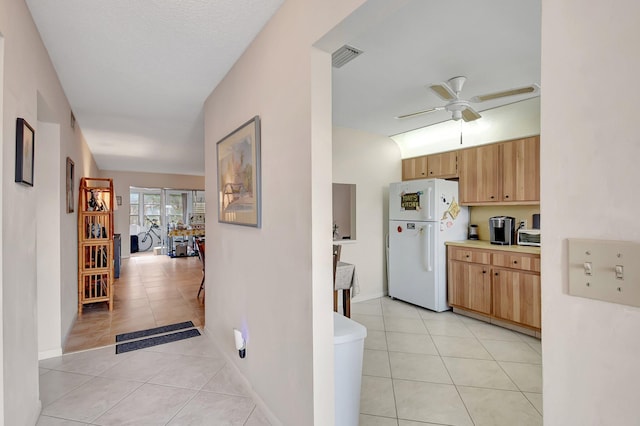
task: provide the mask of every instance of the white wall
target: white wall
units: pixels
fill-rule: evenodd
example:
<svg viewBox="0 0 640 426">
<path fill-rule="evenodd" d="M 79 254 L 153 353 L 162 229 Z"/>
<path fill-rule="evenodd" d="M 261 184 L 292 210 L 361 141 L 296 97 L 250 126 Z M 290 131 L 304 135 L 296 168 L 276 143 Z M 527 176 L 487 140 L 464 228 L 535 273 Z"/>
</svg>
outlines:
<svg viewBox="0 0 640 426">
<path fill-rule="evenodd" d="M 205 181 L 204 176 L 129 172 L 102 170 L 100 173 L 100 177 L 113 179 L 115 195 L 122 197 L 122 205 L 118 207 L 114 214 L 114 233 L 121 233 L 121 257 L 126 258 L 130 257 L 129 213 L 130 202 L 129 197 L 129 187 L 154 188 L 188 189 L 199 190 L 204 190 Z M 212 202 L 207 202 L 207 210 L 217 208 L 215 198 Z"/>
<path fill-rule="evenodd" d="M 386 280 L 386 265 L 385 244 L 388 227 L 388 184 L 401 180 L 401 160 L 398 145 L 390 138 L 357 130 L 335 127 L 333 131 L 333 182 L 350 183 L 356 184 L 356 210 L 357 242 L 342 244 L 341 260 L 355 264 L 360 288 L 360 293 L 354 298 L 354 302 L 379 297 L 387 293 Z"/>
<path fill-rule="evenodd" d="M 75 160 L 77 177 L 96 171 L 96 166 L 77 127 L 75 131 L 69 127 L 70 107 L 24 1 L 0 0 L 0 32 L 4 38 L 2 97 L 2 295 L 3 422 L 8 425 L 21 425 L 34 424 L 40 409 L 38 386 L 38 321 L 60 324 L 51 330 L 58 343 L 74 317 L 65 306 L 77 306 L 77 271 L 76 220 L 74 215 L 66 215 L 65 204 L 64 185 L 52 185 L 53 191 L 60 191 L 43 206 L 37 199 L 39 185 L 55 174 L 55 169 L 61 167 L 68 155 Z M 37 271 L 37 208 L 57 210 L 51 215 L 57 223 L 51 226 L 59 229 L 58 236 L 52 236 L 54 250 L 60 250 L 60 270 L 47 279 L 53 292 L 61 292 L 57 302 L 62 304 L 62 315 L 54 309 L 44 313 L 38 311 L 37 296 L 38 278 Z M 16 117 L 25 118 L 35 129 L 35 151 L 39 152 L 40 144 L 60 142 L 58 147 L 50 147 L 56 157 L 43 159 L 35 163 L 34 188 L 14 183 Z M 41 140 L 38 121 L 59 125 L 58 137 L 46 138 L 48 131 L 44 131 Z M 57 175 L 57 180 L 64 183 L 64 175 Z"/>
<path fill-rule="evenodd" d="M 481 112 L 483 118 L 469 123 L 452 120 L 393 136 L 392 139 L 396 141 L 400 147 L 402 158 L 406 158 L 453 150 L 500 141 L 531 136 L 540 134 L 540 97 L 514 103 L 501 107 Z M 463 142 L 461 146 L 460 142 L 461 125 L 462 126 Z"/>
<path fill-rule="evenodd" d="M 55 356 L 62 355 L 61 310 L 61 263 L 61 250 L 54 249 L 61 246 L 61 216 L 66 213 L 66 203 L 64 208 L 59 208 L 61 191 L 60 184 L 61 166 L 60 162 L 54 160 L 60 158 L 60 125 L 38 121 L 38 148 L 35 153 L 35 161 L 38 166 L 38 185 L 34 188 L 37 195 L 36 224 L 37 232 L 36 250 L 37 266 L 37 279 L 38 343 L 39 359 Z"/>
<path fill-rule="evenodd" d="M 640 178 L 637 118 L 638 78 L 640 74 L 640 56 L 638 52 L 640 3 L 635 0 L 620 0 L 612 2 L 568 0 L 562 1 L 542 0 L 542 57 L 541 212 L 544 217 L 542 262 L 544 418 L 547 425 L 637 425 L 639 421 L 638 398 L 640 394 L 640 332 L 640 309 L 567 295 L 567 238 L 585 238 L 640 241 L 638 183 Z"/>
<path fill-rule="evenodd" d="M 216 209 L 207 209 L 208 250 L 214 253 L 207 261 L 207 328 L 251 385 L 258 399 L 264 403 L 274 422 L 290 425 L 333 424 L 333 331 L 331 273 L 331 117 L 330 54 L 312 49 L 312 44 L 352 10 L 361 0 L 339 1 L 308 0 L 304 1 L 286 1 L 205 103 L 205 157 L 207 200 L 217 199 L 215 142 L 255 115 L 260 115 L 262 126 L 262 229 L 257 229 L 218 223 Z M 233 345 L 232 327 L 244 328 L 247 333 L 247 358 L 240 360 Z"/>
</svg>

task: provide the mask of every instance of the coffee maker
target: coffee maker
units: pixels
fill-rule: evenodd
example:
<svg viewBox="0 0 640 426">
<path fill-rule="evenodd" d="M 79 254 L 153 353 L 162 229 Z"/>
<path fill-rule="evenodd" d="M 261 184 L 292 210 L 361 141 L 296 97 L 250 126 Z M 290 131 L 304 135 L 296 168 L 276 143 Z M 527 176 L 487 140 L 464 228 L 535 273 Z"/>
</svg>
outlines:
<svg viewBox="0 0 640 426">
<path fill-rule="evenodd" d="M 515 223 L 516 221 L 514 217 L 506 216 L 494 216 L 489 219 L 490 243 L 500 245 L 511 245 L 515 243 Z"/>
</svg>

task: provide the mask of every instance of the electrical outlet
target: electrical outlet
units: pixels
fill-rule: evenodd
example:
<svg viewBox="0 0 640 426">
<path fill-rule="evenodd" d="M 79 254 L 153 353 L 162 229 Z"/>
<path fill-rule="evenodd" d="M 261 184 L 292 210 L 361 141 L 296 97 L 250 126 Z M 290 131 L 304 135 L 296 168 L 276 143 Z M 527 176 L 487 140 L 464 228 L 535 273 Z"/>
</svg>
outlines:
<svg viewBox="0 0 640 426">
<path fill-rule="evenodd" d="M 522 219 L 521 221 L 520 219 L 520 223 L 519 228 L 524 229 L 528 229 L 527 226 L 527 221 L 526 219 Z"/>
</svg>

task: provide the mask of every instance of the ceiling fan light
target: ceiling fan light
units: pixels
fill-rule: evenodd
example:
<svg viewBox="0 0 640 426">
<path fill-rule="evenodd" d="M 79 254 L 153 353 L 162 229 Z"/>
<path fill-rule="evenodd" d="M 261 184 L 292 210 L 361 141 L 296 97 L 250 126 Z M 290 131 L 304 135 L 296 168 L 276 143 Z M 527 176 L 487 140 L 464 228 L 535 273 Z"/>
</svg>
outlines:
<svg viewBox="0 0 640 426">
<path fill-rule="evenodd" d="M 458 110 L 454 110 L 453 112 L 452 110 L 452 119 L 456 121 L 460 120 L 462 117 L 462 111 Z"/>
</svg>

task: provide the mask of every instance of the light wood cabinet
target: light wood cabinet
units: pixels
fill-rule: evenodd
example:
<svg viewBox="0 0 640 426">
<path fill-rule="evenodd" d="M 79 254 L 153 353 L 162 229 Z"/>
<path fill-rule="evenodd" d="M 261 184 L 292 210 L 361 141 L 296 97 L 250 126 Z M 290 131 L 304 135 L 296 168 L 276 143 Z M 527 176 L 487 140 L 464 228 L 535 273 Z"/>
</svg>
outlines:
<svg viewBox="0 0 640 426">
<path fill-rule="evenodd" d="M 539 136 L 470 148 L 459 151 L 459 195 L 461 204 L 470 205 L 489 205 L 497 203 L 504 204 L 516 203 L 521 204 L 538 204 L 540 197 L 540 141 Z"/>
<path fill-rule="evenodd" d="M 448 273 L 450 278 L 448 290 L 449 292 L 449 304 L 463 307 L 470 310 L 486 314 L 491 314 L 491 284 L 490 267 L 486 265 L 456 261 L 449 262 Z"/>
<path fill-rule="evenodd" d="M 458 177 L 458 155 L 456 151 L 442 153 L 410 158 L 402 160 L 402 180 L 408 180 L 434 178 L 448 179 Z"/>
<path fill-rule="evenodd" d="M 78 313 L 81 315 L 85 304 L 101 302 L 108 302 L 109 311 L 113 309 L 113 280 L 114 276 L 113 249 L 113 211 L 114 203 L 112 179 L 102 178 L 82 178 L 80 182 L 78 209 Z"/>
<path fill-rule="evenodd" d="M 541 326 L 540 254 L 520 253 L 511 251 L 447 246 L 448 266 L 448 303 L 455 308 L 482 314 L 489 318 L 494 318 L 539 331 Z"/>
<path fill-rule="evenodd" d="M 409 158 L 402 160 L 402 180 L 424 179 L 428 177 L 427 174 L 427 156 L 423 156 L 419 157 Z"/>
<path fill-rule="evenodd" d="M 540 329 L 541 327 L 541 288 L 540 276 L 538 273 L 534 273 L 497 268 L 492 268 L 493 275 L 492 279 L 493 291 L 493 316 L 502 319 Z"/>
<path fill-rule="evenodd" d="M 511 141 L 501 144 L 502 154 L 503 180 L 502 178 L 502 200 L 513 202 L 528 202 L 530 201 L 539 202 L 540 198 L 540 142 L 539 135 L 535 137 Z"/>
<path fill-rule="evenodd" d="M 459 191 L 460 203 L 465 204 L 484 203 L 501 201 L 501 189 L 500 144 L 491 144 L 478 147 L 471 148 L 460 151 L 460 170 Z"/>
<path fill-rule="evenodd" d="M 458 160 L 457 151 L 453 151 L 444 153 L 428 155 L 427 158 L 427 174 L 429 178 L 440 178 L 445 179 L 458 177 Z"/>
</svg>

